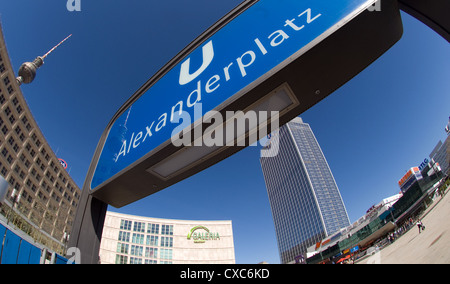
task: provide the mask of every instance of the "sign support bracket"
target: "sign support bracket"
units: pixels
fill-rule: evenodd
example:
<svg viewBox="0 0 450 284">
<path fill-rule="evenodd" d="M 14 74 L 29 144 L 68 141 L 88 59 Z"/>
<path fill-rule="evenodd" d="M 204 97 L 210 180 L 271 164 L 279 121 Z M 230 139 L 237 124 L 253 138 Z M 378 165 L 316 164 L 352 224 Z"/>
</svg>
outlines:
<svg viewBox="0 0 450 284">
<path fill-rule="evenodd" d="M 99 264 L 100 260 L 99 255 L 101 238 L 108 205 L 89 194 L 89 189 L 83 189 L 79 203 L 73 227 L 72 233 L 69 240 L 68 248 L 78 248 L 74 251 L 80 252 L 79 258 L 82 264 Z M 68 257 L 73 257 L 69 255 Z"/>
</svg>

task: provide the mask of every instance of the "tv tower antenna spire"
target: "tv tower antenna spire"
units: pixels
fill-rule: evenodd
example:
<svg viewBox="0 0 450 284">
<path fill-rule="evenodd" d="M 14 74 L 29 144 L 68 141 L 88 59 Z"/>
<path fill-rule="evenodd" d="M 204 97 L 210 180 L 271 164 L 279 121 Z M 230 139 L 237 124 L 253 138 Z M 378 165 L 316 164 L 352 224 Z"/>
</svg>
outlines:
<svg viewBox="0 0 450 284">
<path fill-rule="evenodd" d="M 20 85 L 23 83 L 28 84 L 32 82 L 36 76 L 37 69 L 41 67 L 44 63 L 44 59 L 58 47 L 73 35 L 71 33 L 69 36 L 65 38 L 65 39 L 55 46 L 44 55 L 43 56 L 39 56 L 32 62 L 27 62 L 23 63 L 19 69 L 18 75 L 19 75 L 16 79 L 18 84 Z"/>
</svg>

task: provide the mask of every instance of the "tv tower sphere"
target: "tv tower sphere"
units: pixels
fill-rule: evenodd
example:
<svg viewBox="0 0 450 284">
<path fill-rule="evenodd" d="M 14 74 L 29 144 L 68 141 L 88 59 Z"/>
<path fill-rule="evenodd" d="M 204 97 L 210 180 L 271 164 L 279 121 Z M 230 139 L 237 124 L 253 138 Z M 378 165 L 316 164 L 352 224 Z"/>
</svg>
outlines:
<svg viewBox="0 0 450 284">
<path fill-rule="evenodd" d="M 62 41 L 43 56 L 39 56 L 32 62 L 27 62 L 23 63 L 19 69 L 18 75 L 19 75 L 16 79 L 18 84 L 20 85 L 23 83 L 28 84 L 32 82 L 35 78 L 36 77 L 37 69 L 41 67 L 44 63 L 44 59 L 60 45 L 73 35 L 71 34 Z"/>
<path fill-rule="evenodd" d="M 28 84 L 32 82 L 36 76 L 37 69 L 42 66 L 44 62 L 42 57 L 38 56 L 33 62 L 27 62 L 23 63 L 19 69 L 17 81 L 19 82 L 19 85 L 23 83 Z"/>
</svg>

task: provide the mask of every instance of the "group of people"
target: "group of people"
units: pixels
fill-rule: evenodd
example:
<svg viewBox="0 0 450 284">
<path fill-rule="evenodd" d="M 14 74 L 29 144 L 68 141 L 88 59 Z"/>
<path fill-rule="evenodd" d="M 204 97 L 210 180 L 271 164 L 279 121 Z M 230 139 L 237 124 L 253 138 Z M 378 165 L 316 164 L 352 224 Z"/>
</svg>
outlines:
<svg viewBox="0 0 450 284">
<path fill-rule="evenodd" d="M 402 226 L 399 226 L 396 230 L 389 234 L 388 234 L 387 238 L 389 242 L 390 243 L 394 242 L 397 238 L 401 236 L 405 233 L 412 227 L 415 225 L 418 227 L 420 234 L 424 229 L 425 231 L 425 227 L 423 223 L 419 218 L 416 223 L 413 219 L 414 218 L 408 218 L 410 219 L 405 222 L 404 222 Z"/>
</svg>

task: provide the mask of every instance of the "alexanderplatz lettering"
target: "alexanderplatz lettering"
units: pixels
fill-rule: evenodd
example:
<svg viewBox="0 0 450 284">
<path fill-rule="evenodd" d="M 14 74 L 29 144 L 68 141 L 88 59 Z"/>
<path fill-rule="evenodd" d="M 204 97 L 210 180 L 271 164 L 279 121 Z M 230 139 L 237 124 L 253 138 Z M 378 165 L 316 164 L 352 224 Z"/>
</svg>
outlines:
<svg viewBox="0 0 450 284">
<path fill-rule="evenodd" d="M 203 86 L 201 79 L 195 84 L 196 88 L 186 96 L 186 102 L 178 101 L 175 105 L 171 107 L 171 111 L 163 113 L 158 119 L 145 126 L 142 130 L 137 133 L 133 132 L 128 139 L 123 141 L 117 156 L 116 161 L 122 156 L 123 157 L 150 139 L 169 123 L 173 123 L 177 125 L 173 130 L 171 137 L 174 137 L 186 127 L 184 126 L 190 126 L 193 121 L 189 112 L 183 111 L 183 107 L 187 108 L 191 108 L 202 101 L 202 96 L 214 95 L 220 91 L 221 84 L 225 84 L 233 79 L 232 75 L 236 74 L 237 79 L 246 77 L 250 67 L 254 64 L 258 56 L 263 56 L 269 53 L 268 48 L 275 48 L 283 44 L 285 41 L 290 39 L 290 33 L 296 33 L 306 28 L 321 16 L 321 13 L 313 15 L 309 7 L 292 20 L 286 20 L 283 29 L 279 29 L 270 34 L 267 38 L 267 43 L 263 44 L 259 38 L 254 39 L 256 53 L 252 50 L 247 51 L 228 64 L 222 70 L 224 74 L 216 74 L 209 78 Z M 199 70 L 192 75 L 189 73 L 190 59 L 186 60 L 181 66 L 180 78 L 179 81 L 180 85 L 185 85 L 189 83 L 202 73 L 214 59 L 214 50 L 213 41 L 211 40 L 202 48 L 203 54 L 203 63 Z M 267 120 L 268 115 L 266 111 L 260 111 L 260 115 L 251 111 L 246 114 L 228 111 L 225 120 L 233 119 L 234 118 L 238 120 L 237 127 L 245 127 L 246 119 L 252 119 L 257 122 L 255 115 L 263 116 L 262 120 Z M 210 111 L 207 116 L 211 116 L 216 121 L 224 121 L 218 111 Z M 224 146 L 222 139 L 216 139 L 213 143 L 217 146 Z M 234 146 L 234 139 L 228 138 L 227 146 Z M 202 117 L 203 113 L 200 108 L 200 112 L 194 113 L 194 117 Z M 262 132 L 259 136 L 260 139 L 266 136 L 268 132 Z M 184 141 L 183 145 L 190 146 L 190 140 Z M 230 136 L 234 137 L 234 131 L 226 133 Z M 201 134 L 196 133 L 196 138 L 201 138 Z M 180 118 L 184 123 L 180 124 Z M 220 127 L 221 123 L 215 123 Z M 197 144 L 193 146 L 203 146 Z M 247 146 L 241 144 L 238 146 Z"/>
<path fill-rule="evenodd" d="M 135 93 L 114 116 L 101 138 L 87 178 L 91 195 L 113 206 L 120 207 L 163 189 L 216 163 L 259 140 L 319 102 L 361 71 L 393 45 L 402 35 L 400 14 L 395 1 L 383 0 L 380 12 L 371 13 L 367 10 L 376 0 L 301 0 L 265 0 L 255 1 L 249 0 L 242 4 L 204 33 L 171 61 Z"/>
</svg>

